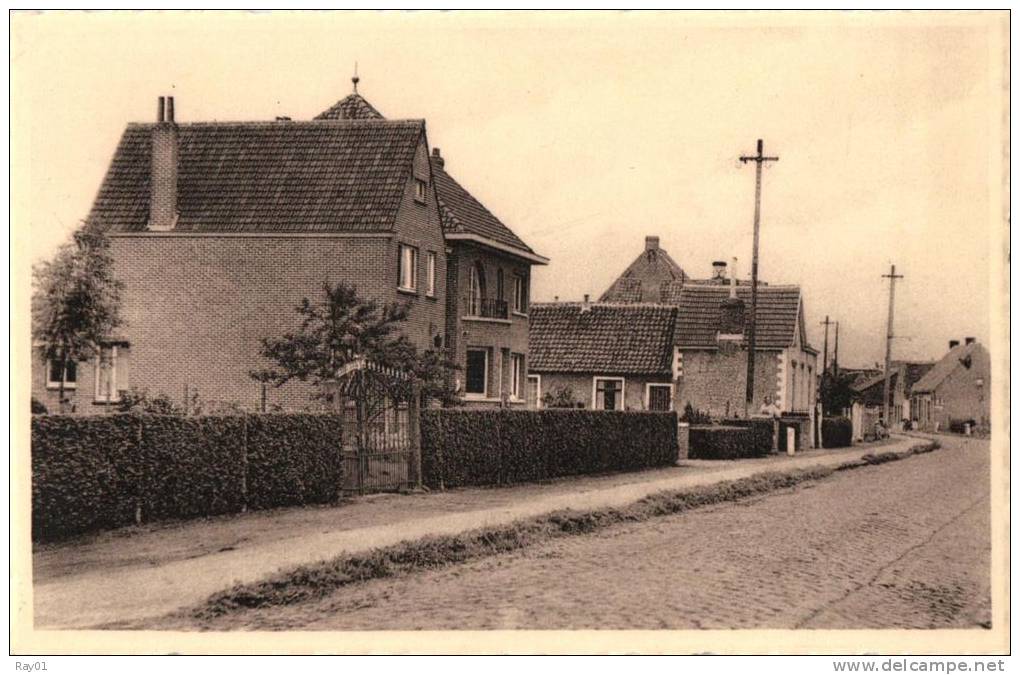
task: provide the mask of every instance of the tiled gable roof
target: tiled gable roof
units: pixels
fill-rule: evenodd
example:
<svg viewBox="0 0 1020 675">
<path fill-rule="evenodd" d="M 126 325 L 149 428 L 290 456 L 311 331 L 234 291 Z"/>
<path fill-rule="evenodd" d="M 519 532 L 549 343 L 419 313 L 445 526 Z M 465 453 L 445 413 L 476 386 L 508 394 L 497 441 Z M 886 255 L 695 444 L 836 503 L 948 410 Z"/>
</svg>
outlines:
<svg viewBox="0 0 1020 675">
<path fill-rule="evenodd" d="M 729 295 L 730 290 L 727 286 L 703 284 L 686 284 L 680 293 L 679 304 L 676 326 L 676 345 L 682 349 L 715 348 L 720 327 L 721 314 L 720 305 Z M 757 300 L 756 323 L 756 349 L 769 350 L 785 349 L 795 343 L 800 326 L 800 289 L 796 286 L 759 286 Z M 745 303 L 746 311 L 750 316 L 751 286 L 737 286 L 737 297 Z M 747 322 L 745 339 L 751 323 Z"/>
<path fill-rule="evenodd" d="M 897 390 L 897 384 L 900 376 L 904 375 L 904 393 L 909 396 L 912 386 L 934 367 L 934 362 L 913 362 L 893 361 L 890 370 L 890 399 L 894 399 L 894 394 Z M 885 374 L 881 372 L 862 380 L 851 387 L 865 405 L 881 405 L 884 388 Z"/>
<path fill-rule="evenodd" d="M 628 303 L 632 302 L 657 303 L 665 303 L 675 299 L 676 292 L 687 278 L 686 274 L 664 249 L 658 248 L 642 252 L 600 297 L 599 302 Z"/>
<path fill-rule="evenodd" d="M 391 229 L 412 168 L 413 158 L 424 129 L 424 121 L 356 121 L 205 123 L 179 125 L 178 231 L 203 232 L 305 232 L 372 231 Z M 131 124 L 125 130 L 92 209 L 90 218 L 119 232 L 144 231 L 148 220 L 152 126 L 148 124 Z"/>
<path fill-rule="evenodd" d="M 352 93 L 315 117 L 314 120 L 345 120 L 368 119 L 385 119 L 383 115 L 357 93 Z"/>
<path fill-rule="evenodd" d="M 672 368 L 672 345 L 676 308 L 671 306 L 643 304 L 610 304 L 594 303 L 585 308 L 579 303 L 537 303 L 530 306 L 529 371 L 596 374 L 647 375 L 669 375 Z"/>
<path fill-rule="evenodd" d="M 932 392 L 961 364 L 961 360 L 970 357 L 985 355 L 976 352 L 980 349 L 983 353 L 985 348 L 976 342 L 969 344 L 958 345 L 951 350 L 929 370 L 909 390 L 912 394 Z"/>
<path fill-rule="evenodd" d="M 445 171 L 444 162 L 432 158 L 432 169 L 439 206 L 445 232 L 461 232 L 475 234 L 528 253 L 535 253 L 524 242 Z"/>
</svg>

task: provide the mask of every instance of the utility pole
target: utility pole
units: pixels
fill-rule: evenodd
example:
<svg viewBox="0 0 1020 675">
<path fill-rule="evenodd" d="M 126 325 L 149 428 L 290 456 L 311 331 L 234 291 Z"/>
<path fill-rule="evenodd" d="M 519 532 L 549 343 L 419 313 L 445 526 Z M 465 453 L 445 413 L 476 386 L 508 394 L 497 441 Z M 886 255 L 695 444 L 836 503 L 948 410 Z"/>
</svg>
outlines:
<svg viewBox="0 0 1020 675">
<path fill-rule="evenodd" d="M 829 326 L 833 324 L 828 315 L 827 314 L 824 321 L 819 323 L 825 327 L 824 333 L 823 350 L 823 374 L 828 372 L 828 348 Z"/>
<path fill-rule="evenodd" d="M 749 416 L 749 407 L 753 400 L 754 386 L 754 369 L 756 338 L 756 317 L 758 282 L 757 276 L 758 265 L 762 172 L 763 163 L 774 161 L 778 161 L 778 157 L 766 157 L 763 153 L 763 139 L 757 139 L 757 153 L 753 156 L 740 156 L 740 162 L 745 163 L 752 161 L 756 164 L 755 200 L 753 228 L 753 248 L 751 272 L 751 302 L 745 402 L 745 418 Z"/>
<path fill-rule="evenodd" d="M 833 376 L 839 377 L 838 354 L 839 323 L 838 321 L 837 321 L 835 325 L 835 344 L 834 348 L 833 369 Z"/>
<path fill-rule="evenodd" d="M 883 391 L 883 421 L 887 428 L 891 428 L 891 422 L 889 418 L 889 407 L 891 355 L 891 349 L 893 337 L 894 307 L 894 296 L 895 284 L 897 279 L 902 279 L 904 275 L 897 275 L 895 265 L 893 264 L 888 275 L 881 276 L 890 280 L 889 285 L 889 297 L 885 359 L 885 373 Z"/>
</svg>

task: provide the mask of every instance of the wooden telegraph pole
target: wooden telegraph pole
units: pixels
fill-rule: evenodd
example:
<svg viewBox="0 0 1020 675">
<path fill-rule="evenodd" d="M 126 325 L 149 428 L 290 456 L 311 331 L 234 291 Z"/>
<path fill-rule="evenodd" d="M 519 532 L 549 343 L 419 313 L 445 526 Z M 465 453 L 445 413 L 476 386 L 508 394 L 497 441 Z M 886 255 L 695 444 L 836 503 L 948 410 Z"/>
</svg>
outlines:
<svg viewBox="0 0 1020 675">
<path fill-rule="evenodd" d="M 824 326 L 823 357 L 823 374 L 828 373 L 828 348 L 829 326 L 833 324 L 828 315 L 826 315 L 825 320 L 819 324 Z"/>
<path fill-rule="evenodd" d="M 889 406 L 891 355 L 891 348 L 894 335 L 893 329 L 894 317 L 894 294 L 896 279 L 902 279 L 904 275 L 897 275 L 894 263 L 889 274 L 881 276 L 889 279 L 889 296 L 885 359 L 885 373 L 883 391 L 883 421 L 887 428 L 891 428 L 891 422 L 889 418 Z"/>
<path fill-rule="evenodd" d="M 835 324 L 835 342 L 833 360 L 833 374 L 836 378 L 839 376 L 838 357 L 838 349 L 839 327 L 839 323 L 838 320 Z"/>
<path fill-rule="evenodd" d="M 758 267 L 762 167 L 765 162 L 778 161 L 778 157 L 768 157 L 763 154 L 763 139 L 757 139 L 757 153 L 753 156 L 740 156 L 740 162 L 745 163 L 752 161 L 756 164 L 755 200 L 753 228 L 753 248 L 751 273 L 751 302 L 745 402 L 744 408 L 745 418 L 749 416 L 749 408 L 753 400 L 754 386 L 754 369 L 756 338 L 756 314 L 758 283 L 757 279 Z"/>
</svg>

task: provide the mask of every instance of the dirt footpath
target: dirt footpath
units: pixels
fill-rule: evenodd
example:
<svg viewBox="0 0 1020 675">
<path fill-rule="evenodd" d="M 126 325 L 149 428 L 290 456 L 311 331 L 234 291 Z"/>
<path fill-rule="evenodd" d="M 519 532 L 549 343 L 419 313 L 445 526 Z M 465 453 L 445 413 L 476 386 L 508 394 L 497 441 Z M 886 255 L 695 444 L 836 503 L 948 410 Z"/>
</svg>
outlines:
<svg viewBox="0 0 1020 675">
<path fill-rule="evenodd" d="M 740 478 L 763 471 L 838 464 L 876 449 L 872 446 L 861 446 L 845 450 L 808 452 L 793 458 L 783 456 L 734 462 L 688 462 L 683 466 L 635 473 L 568 479 L 542 484 L 503 488 L 473 489 L 409 496 L 381 496 L 341 506 L 282 510 L 144 528 L 129 528 L 86 540 L 39 548 L 34 555 L 35 624 L 40 628 L 77 628 L 155 617 L 196 603 L 236 582 L 251 582 L 285 568 L 433 534 L 450 534 L 567 508 L 594 508 L 627 504 L 651 493 Z M 915 444 L 918 439 L 902 439 L 884 449 Z"/>
<path fill-rule="evenodd" d="M 947 438 L 944 449 L 896 462 L 842 473 L 780 493 L 607 529 L 443 569 L 372 581 L 336 591 L 321 600 L 296 605 L 233 613 L 201 626 L 213 630 L 671 629 L 800 628 L 973 628 L 990 626 L 990 550 L 989 443 Z M 157 628 L 196 628 L 179 621 L 151 624 Z"/>
</svg>

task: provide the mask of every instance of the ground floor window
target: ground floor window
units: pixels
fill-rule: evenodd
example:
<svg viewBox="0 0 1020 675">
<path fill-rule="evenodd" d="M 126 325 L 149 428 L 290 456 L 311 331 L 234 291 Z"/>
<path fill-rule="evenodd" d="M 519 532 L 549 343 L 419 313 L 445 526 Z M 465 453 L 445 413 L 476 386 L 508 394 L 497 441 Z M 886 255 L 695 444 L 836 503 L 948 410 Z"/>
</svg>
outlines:
<svg viewBox="0 0 1020 675">
<path fill-rule="evenodd" d="M 528 401 L 536 408 L 542 408 L 541 393 L 541 375 L 528 375 Z"/>
<path fill-rule="evenodd" d="M 672 395 L 673 387 L 669 384 L 649 384 L 647 387 L 647 409 L 653 411 L 670 411 L 672 408 Z"/>
<path fill-rule="evenodd" d="M 77 385 L 77 363 L 70 361 L 65 364 L 58 359 L 53 359 L 49 361 L 47 372 L 47 388 L 54 389 L 59 389 L 63 380 L 64 389 L 75 389 Z"/>
<path fill-rule="evenodd" d="M 114 345 L 108 345 L 102 347 L 95 361 L 95 401 L 109 403 L 120 401 L 120 393 L 130 388 L 129 377 L 128 349 L 124 346 Z"/>
<path fill-rule="evenodd" d="M 469 396 L 480 397 L 485 397 L 487 390 L 488 362 L 488 349 L 468 349 L 467 353 L 465 394 Z"/>
<path fill-rule="evenodd" d="M 519 400 L 523 400 L 523 383 L 525 375 L 525 369 L 524 356 L 521 354 L 511 354 L 511 387 L 510 394 L 512 399 Z"/>
<path fill-rule="evenodd" d="M 595 377 L 593 389 L 593 408 L 600 410 L 624 410 L 624 378 Z"/>
</svg>

